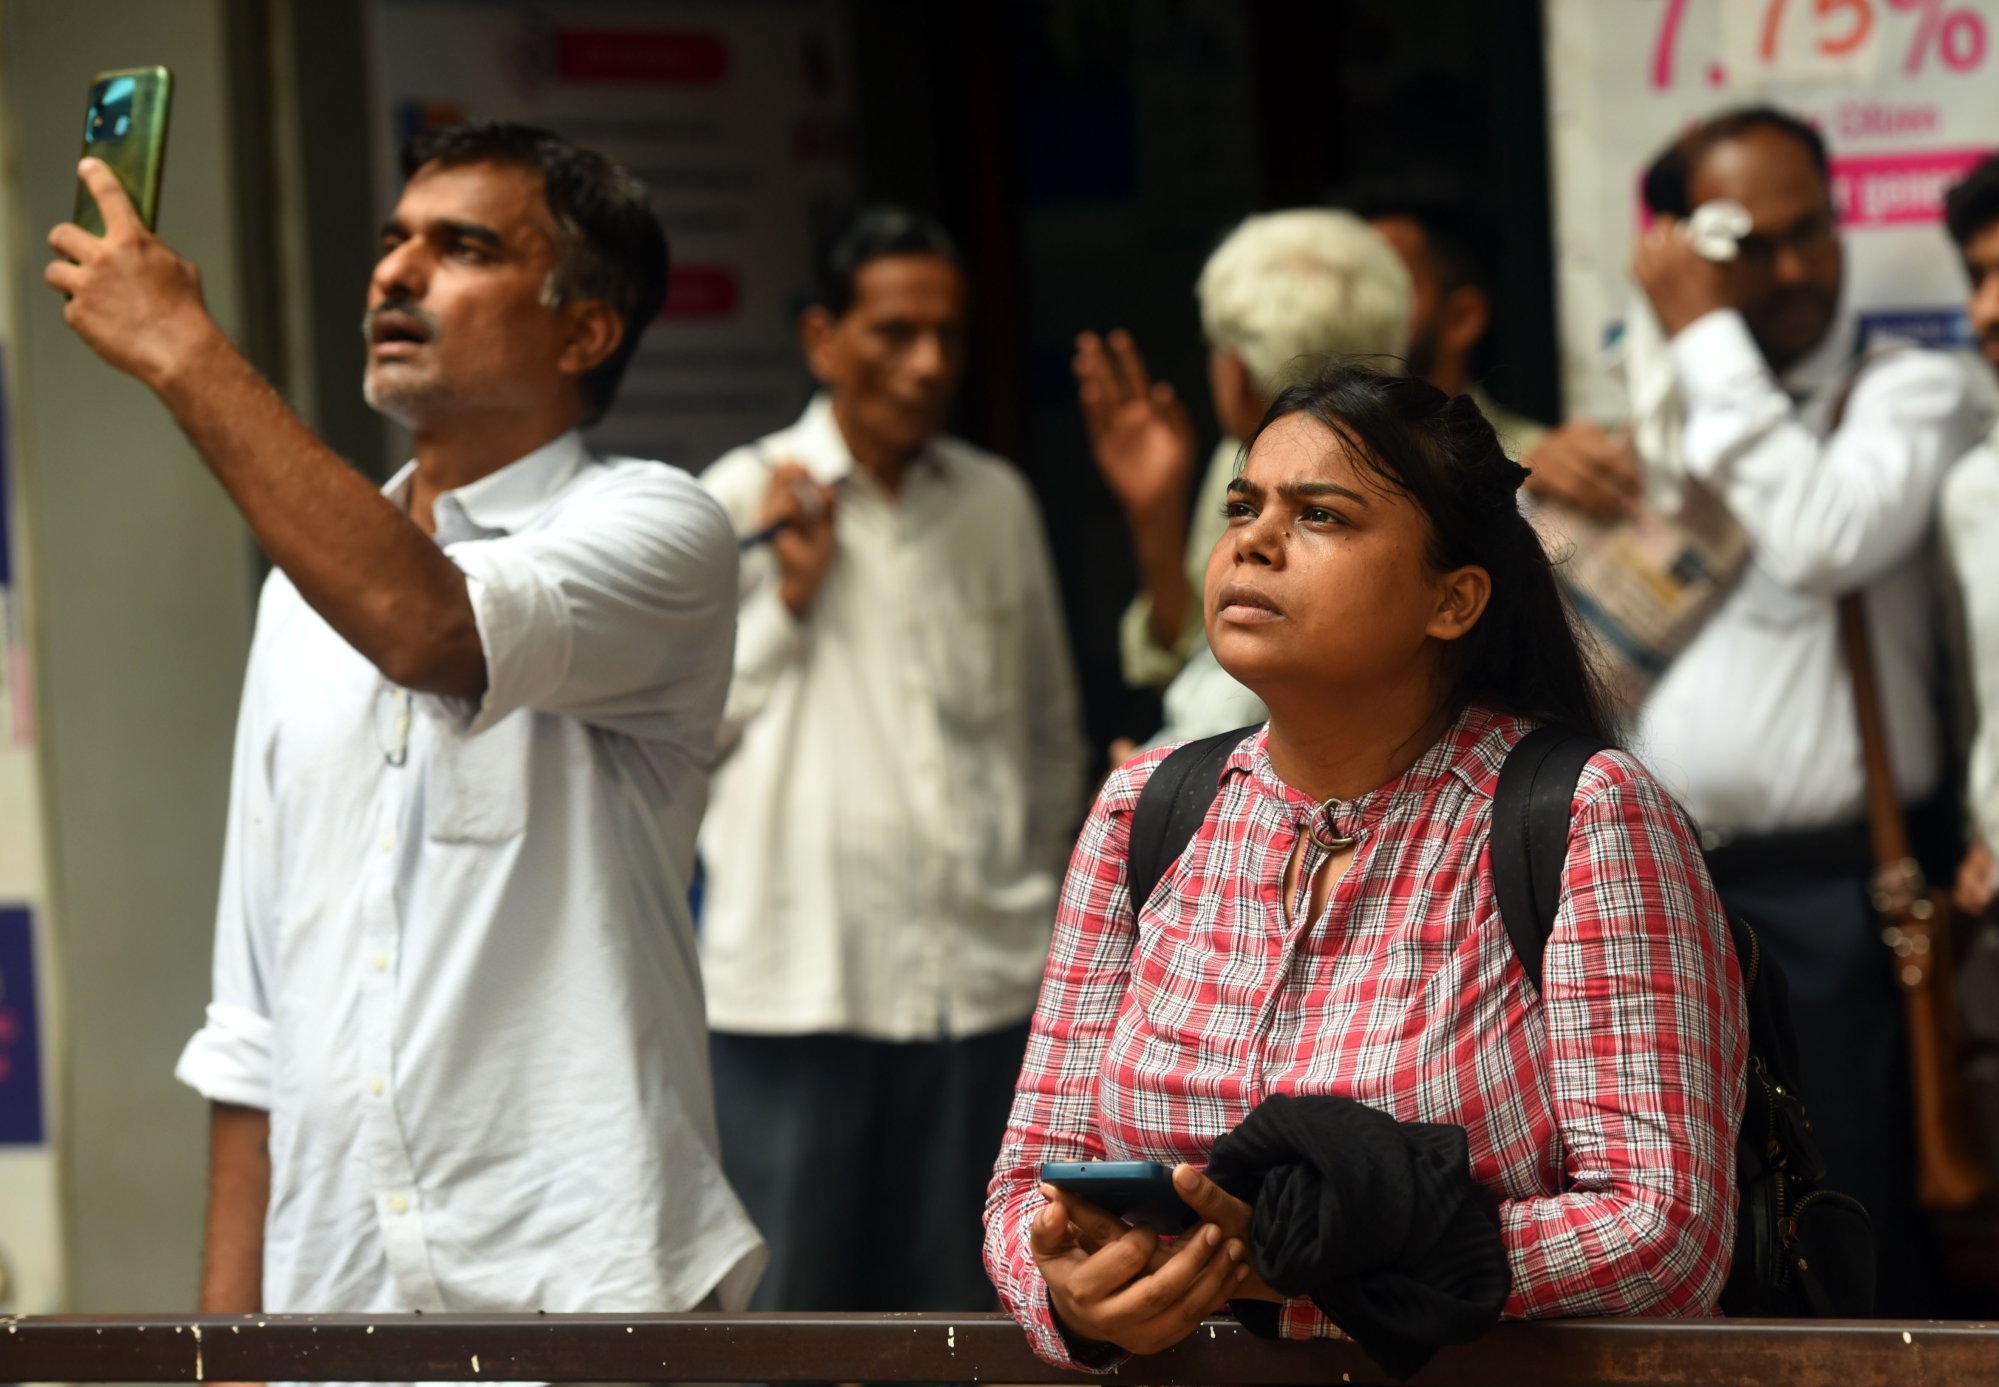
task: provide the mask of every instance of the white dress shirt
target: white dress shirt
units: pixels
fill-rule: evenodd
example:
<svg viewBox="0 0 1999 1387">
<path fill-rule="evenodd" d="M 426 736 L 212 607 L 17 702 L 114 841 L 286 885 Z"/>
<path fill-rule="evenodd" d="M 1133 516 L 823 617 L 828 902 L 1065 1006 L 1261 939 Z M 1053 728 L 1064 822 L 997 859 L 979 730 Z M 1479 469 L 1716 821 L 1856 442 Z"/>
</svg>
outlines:
<svg viewBox="0 0 1999 1387">
<path fill-rule="evenodd" d="M 1990 849 L 1999 844 L 1999 428 L 1955 467 L 1944 485 L 1941 506 L 1942 523 L 1962 608 L 1976 719 L 1969 760 L 1967 794 L 1976 837 Z"/>
<path fill-rule="evenodd" d="M 1888 341 L 1870 342 L 1864 362 L 1856 356 L 1857 322 L 1843 313 L 1820 346 L 1780 380 L 1771 373 L 1738 313 L 1720 309 L 1675 335 L 1670 349 L 1686 412 L 1683 458 L 1689 474 L 1714 486 L 1751 537 L 1752 559 L 1738 585 L 1664 675 L 1639 711 L 1635 749 L 1707 829 L 1739 834 L 1806 829 L 1856 821 L 1864 815 L 1864 779 L 1851 685 L 1838 630 L 1837 601 L 1847 590 L 1864 589 L 1896 780 L 1906 802 L 1933 791 L 1939 775 L 1939 731 L 1932 703 L 1934 594 L 1926 543 L 1941 478 L 1973 439 L 1965 373 L 1949 356 Z M 1841 428 L 1827 438 L 1836 397 L 1854 379 Z"/>
<path fill-rule="evenodd" d="M 762 1245 L 719 1169 L 696 952 L 684 896 L 731 655 L 737 559 L 724 517 L 691 478 L 659 463 L 592 459 L 575 433 L 436 501 L 437 540 L 466 576 L 486 660 L 489 688 L 477 706 L 392 687 L 274 571 L 262 594 L 236 742 L 211 1004 L 176 1073 L 207 1098 L 269 1111 L 271 1183 L 264 1252 L 264 1308 L 269 1311 L 686 1310 L 713 1293 L 724 1308 L 741 1308 L 763 1261 Z M 414 463 L 386 491 L 406 504 Z"/>
<path fill-rule="evenodd" d="M 724 723 L 725 752 L 700 847 L 708 873 L 700 932 L 710 1019 L 716 1030 L 757 1034 L 843 1033 L 892 1042 L 975 1035 L 1025 1020 L 1036 1000 L 1060 877 L 1076 831 L 1085 761 L 1072 666 L 1038 508 L 1020 475 L 1007 463 L 953 438 L 937 437 L 909 464 L 895 497 L 855 463 L 823 396 L 791 427 L 721 457 L 702 477 L 741 534 L 754 529 L 774 463 L 794 460 L 837 490 L 837 555 L 805 619 L 794 619 L 780 599 L 768 546 L 746 555 L 735 673 Z"/>
</svg>

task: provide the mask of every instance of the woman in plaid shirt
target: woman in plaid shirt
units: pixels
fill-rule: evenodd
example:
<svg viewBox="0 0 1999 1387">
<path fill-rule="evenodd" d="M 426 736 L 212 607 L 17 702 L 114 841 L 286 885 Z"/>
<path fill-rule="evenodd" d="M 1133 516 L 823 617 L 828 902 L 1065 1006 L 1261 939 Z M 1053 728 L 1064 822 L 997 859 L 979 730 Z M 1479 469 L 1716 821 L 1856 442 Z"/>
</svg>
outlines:
<svg viewBox="0 0 1999 1387">
<path fill-rule="evenodd" d="M 1207 634 L 1220 663 L 1264 700 L 1271 719 L 1230 757 L 1202 829 L 1135 916 L 1125 881 L 1130 815 L 1164 749 L 1125 764 L 1102 789 L 1070 866 L 1016 1101 L 987 1201 L 985 1258 L 992 1278 L 1045 1360 L 1096 1369 L 1176 1343 L 1224 1301 L 1289 1338 L 1338 1333 L 1313 1299 L 1271 1290 L 1251 1267 L 1250 1208 L 1201 1174 L 1213 1147 L 1271 1095 L 1339 1095 L 1391 1138 L 1450 1128 L 1465 1158 L 1415 1199 L 1469 1196 L 1487 1230 L 1423 1252 L 1463 1269 L 1492 1241 L 1480 1315 L 1711 1314 L 1728 1269 L 1736 1202 L 1732 1160 L 1747 1044 L 1742 992 L 1724 917 L 1685 819 L 1633 757 L 1613 750 L 1592 758 L 1577 787 L 1562 895 L 1538 992 L 1523 972 L 1500 922 L 1486 858 L 1494 784 L 1507 749 L 1542 722 L 1608 738 L 1608 719 L 1540 545 L 1514 498 L 1522 477 L 1472 403 L 1415 380 L 1344 367 L 1279 396 L 1252 442 L 1205 579 Z M 1175 1166 L 1180 1192 L 1207 1222 L 1170 1243 L 1036 1182 L 1042 1160 L 1151 1159 Z M 1413 1251 L 1390 1236 L 1340 1249 L 1354 1284 L 1407 1273 Z"/>
</svg>

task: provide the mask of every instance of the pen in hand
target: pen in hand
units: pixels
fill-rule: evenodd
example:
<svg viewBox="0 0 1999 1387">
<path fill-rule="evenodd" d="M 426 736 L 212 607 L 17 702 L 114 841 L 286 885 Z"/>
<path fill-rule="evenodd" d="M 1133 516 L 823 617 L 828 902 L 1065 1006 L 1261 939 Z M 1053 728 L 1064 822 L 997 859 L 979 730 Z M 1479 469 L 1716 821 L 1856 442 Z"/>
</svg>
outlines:
<svg viewBox="0 0 1999 1387">
<path fill-rule="evenodd" d="M 762 528 L 742 537 L 739 541 L 739 551 L 748 551 L 771 541 L 784 529 L 795 526 L 802 520 L 809 523 L 825 515 L 826 507 L 817 489 L 804 476 L 794 477 L 791 485 L 793 494 L 803 511 L 803 516 L 786 516 Z"/>
</svg>

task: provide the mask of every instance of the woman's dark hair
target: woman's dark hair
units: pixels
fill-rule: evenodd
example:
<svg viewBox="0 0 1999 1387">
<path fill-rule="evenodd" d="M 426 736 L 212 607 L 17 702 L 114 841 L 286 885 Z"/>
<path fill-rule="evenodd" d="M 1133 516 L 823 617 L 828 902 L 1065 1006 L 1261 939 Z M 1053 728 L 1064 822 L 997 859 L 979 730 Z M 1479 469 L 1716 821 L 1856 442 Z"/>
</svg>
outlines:
<svg viewBox="0 0 1999 1387">
<path fill-rule="evenodd" d="M 1944 199 L 1944 217 L 1949 233 L 1961 252 L 1967 250 L 1970 241 L 1995 221 L 1999 221 L 1999 153 L 1986 158 L 1946 192 Z"/>
<path fill-rule="evenodd" d="M 1453 714 L 1473 704 L 1613 742 L 1617 733 L 1607 694 L 1586 657 L 1575 617 L 1560 590 L 1540 538 L 1518 507 L 1518 489 L 1528 472 L 1505 455 L 1493 428 L 1469 396 L 1450 397 L 1423 380 L 1344 364 L 1280 393 L 1257 428 L 1257 435 L 1287 415 L 1306 413 L 1340 438 L 1355 468 L 1385 491 L 1405 496 L 1426 516 L 1431 530 L 1430 562 L 1441 571 L 1475 564 L 1491 577 L 1491 598 L 1473 629 L 1446 648 L 1447 707 Z"/>
<path fill-rule="evenodd" d="M 1694 172 L 1710 149 L 1718 144 L 1741 137 L 1756 129 L 1771 129 L 1790 138 L 1803 147 L 1823 183 L 1829 183 L 1829 164 L 1826 146 L 1820 132 L 1798 117 L 1773 105 L 1755 105 L 1730 110 L 1709 118 L 1672 142 L 1645 171 L 1642 186 L 1644 200 L 1651 213 L 1683 219 L 1692 213 L 1689 185 Z"/>
<path fill-rule="evenodd" d="M 405 181 L 430 164 L 448 168 L 485 163 L 538 171 L 558 236 L 558 257 L 547 291 L 556 305 L 580 298 L 603 300 L 617 311 L 625 329 L 615 351 L 580 379 L 584 425 L 597 423 L 609 408 L 645 330 L 659 314 L 665 298 L 669 258 L 666 238 L 643 184 L 599 154 L 571 144 L 543 129 L 505 122 L 480 121 L 423 130 L 406 141 L 400 156 Z"/>
<path fill-rule="evenodd" d="M 814 266 L 814 301 L 836 319 L 844 317 L 855 301 L 856 276 L 871 261 L 893 256 L 933 256 L 963 268 L 957 245 L 942 225 L 929 216 L 897 205 L 881 204 L 865 207 L 839 226 L 820 243 Z"/>
</svg>

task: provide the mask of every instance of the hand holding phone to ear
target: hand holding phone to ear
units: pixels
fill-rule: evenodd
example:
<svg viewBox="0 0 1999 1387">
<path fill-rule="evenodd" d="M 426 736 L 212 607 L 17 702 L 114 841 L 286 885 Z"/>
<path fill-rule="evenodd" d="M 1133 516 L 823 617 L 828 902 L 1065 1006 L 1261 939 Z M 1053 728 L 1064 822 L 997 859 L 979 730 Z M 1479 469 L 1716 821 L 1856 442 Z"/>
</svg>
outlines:
<svg viewBox="0 0 1999 1387">
<path fill-rule="evenodd" d="M 44 281 L 70 298 L 63 311 L 65 321 L 106 362 L 158 390 L 175 371 L 196 364 L 205 348 L 224 339 L 205 309 L 198 270 L 147 229 L 115 174 L 101 160 L 86 158 L 78 173 L 101 209 L 106 229 L 101 239 L 73 222 L 59 225 L 49 233 L 48 244 L 61 258 L 45 268 Z"/>
</svg>

